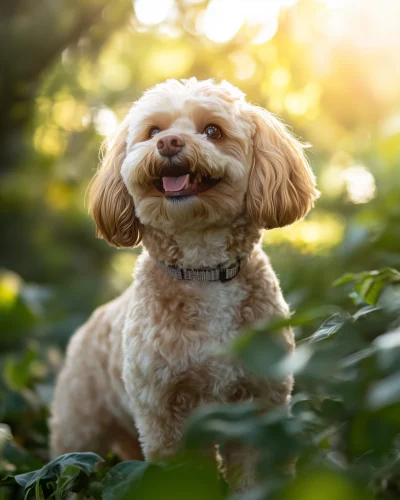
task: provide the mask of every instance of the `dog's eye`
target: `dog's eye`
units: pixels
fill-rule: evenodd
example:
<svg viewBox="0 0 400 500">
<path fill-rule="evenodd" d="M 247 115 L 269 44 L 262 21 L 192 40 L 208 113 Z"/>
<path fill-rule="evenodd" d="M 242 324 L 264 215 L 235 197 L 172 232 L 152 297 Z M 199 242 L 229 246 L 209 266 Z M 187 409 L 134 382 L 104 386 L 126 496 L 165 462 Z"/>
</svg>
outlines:
<svg viewBox="0 0 400 500">
<path fill-rule="evenodd" d="M 217 140 L 221 138 L 222 136 L 222 132 L 221 128 L 216 125 L 212 124 L 208 124 L 205 128 L 203 132 L 209 139 Z"/>
<path fill-rule="evenodd" d="M 149 138 L 152 138 L 156 135 L 162 131 L 157 127 L 152 127 L 149 132 Z"/>
</svg>

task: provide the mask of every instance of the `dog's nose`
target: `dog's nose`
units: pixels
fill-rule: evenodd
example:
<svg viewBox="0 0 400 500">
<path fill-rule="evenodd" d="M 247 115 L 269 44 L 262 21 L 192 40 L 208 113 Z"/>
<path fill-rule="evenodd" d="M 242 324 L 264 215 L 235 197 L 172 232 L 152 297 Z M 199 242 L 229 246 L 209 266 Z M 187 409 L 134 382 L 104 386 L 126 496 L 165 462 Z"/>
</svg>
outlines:
<svg viewBox="0 0 400 500">
<path fill-rule="evenodd" d="M 170 157 L 175 155 L 181 151 L 185 144 L 183 138 L 177 135 L 170 134 L 172 135 L 167 135 L 161 138 L 157 142 L 157 146 L 159 153 L 163 156 Z"/>
</svg>

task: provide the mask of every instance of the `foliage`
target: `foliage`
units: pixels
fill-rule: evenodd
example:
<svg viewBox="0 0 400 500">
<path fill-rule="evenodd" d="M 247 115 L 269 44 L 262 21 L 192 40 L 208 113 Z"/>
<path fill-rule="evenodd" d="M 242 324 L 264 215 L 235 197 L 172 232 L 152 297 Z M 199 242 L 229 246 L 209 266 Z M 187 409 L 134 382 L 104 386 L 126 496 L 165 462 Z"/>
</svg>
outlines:
<svg viewBox="0 0 400 500">
<path fill-rule="evenodd" d="M 367 276 L 373 287 L 382 285 L 378 294 L 371 304 L 357 296 L 358 305 L 354 312 L 337 309 L 312 335 L 300 338 L 296 354 L 288 356 L 280 346 L 275 332 L 284 326 L 311 324 L 321 315 L 321 310 L 298 313 L 285 322 L 272 323 L 246 333 L 231 348 L 231 353 L 255 373 L 278 380 L 290 373 L 295 373 L 297 388 L 289 412 L 280 409 L 263 415 L 257 406 L 239 404 L 207 406 L 199 409 L 188 422 L 182 456 L 169 463 L 159 464 L 129 461 L 98 471 L 95 466 L 103 459 L 91 453 L 65 455 L 50 462 L 38 471 L 6 477 L 2 484 L 25 498 L 66 498 L 67 491 L 78 491 L 93 498 L 109 500 L 167 498 L 217 498 L 310 499 L 324 490 L 328 498 L 337 499 L 397 498 L 400 494 L 398 437 L 400 432 L 400 369 L 399 286 L 391 284 L 398 275 L 394 270 L 387 270 L 343 277 L 339 282 L 356 281 L 355 289 Z M 202 455 L 216 441 L 222 447 L 236 441 L 260 450 L 259 472 L 263 480 L 261 487 L 248 495 L 230 495 L 214 464 Z M 364 326 L 370 321 L 393 327 L 392 331 L 376 335 Z M 297 477 L 293 479 L 285 474 L 285 466 L 297 459 Z M 4 469 L 10 457 L 7 448 L 4 455 Z M 14 465 L 18 465 L 18 458 L 14 456 Z"/>
<path fill-rule="evenodd" d="M 213 43 L 210 31 L 200 22 L 209 2 L 177 0 L 169 16 L 155 24 L 141 23 L 139 0 L 115 2 L 97 0 L 42 2 L 40 7 L 28 0 L 1 3 L 2 74 L 0 78 L 0 140 L 2 155 L 0 162 L 0 418 L 0 499 L 65 498 L 68 491 L 78 491 L 81 497 L 110 500 L 126 498 L 227 498 L 239 500 L 244 496 L 230 494 L 217 469 L 202 453 L 207 443 L 239 441 L 260 447 L 262 486 L 245 498 L 285 500 L 399 498 L 400 347 L 400 238 L 400 175 L 398 40 L 389 38 L 393 26 L 397 38 L 398 6 L 385 0 L 373 7 L 367 1 L 361 15 L 352 1 L 342 9 L 330 9 L 326 0 L 281 1 L 292 6 L 281 12 L 278 32 L 259 45 L 251 41 L 264 30 L 252 20 L 242 24 L 226 43 Z M 257 373 L 276 379 L 293 370 L 297 382 L 290 413 L 274 412 L 260 417 L 256 406 L 244 405 L 201 407 L 188 423 L 182 455 L 169 463 L 117 462 L 116 457 L 73 454 L 49 462 L 47 419 L 53 384 L 69 336 L 95 307 L 119 293 L 129 282 L 137 250 L 115 251 L 94 238 L 94 229 L 84 206 L 85 190 L 96 166 L 100 142 L 111 133 L 134 99 L 148 86 L 167 77 L 190 77 L 228 79 L 243 89 L 251 100 L 272 110 L 292 126 L 296 134 L 314 145 L 308 153 L 323 196 L 308 218 L 290 227 L 266 232 L 264 242 L 293 313 L 289 321 L 262 325 L 246 333 L 231 347 L 231 354 Z M 274 332 L 290 323 L 295 328 L 298 348 L 294 357 L 286 357 Z M 297 477 L 289 479 L 282 471 L 293 458 L 297 463 Z M 246 0 L 245 13 L 259 0 Z M 351 26 L 338 37 L 335 29 L 344 29 Z M 382 21 L 385 37 L 377 29 Z M 230 23 L 229 15 L 219 27 Z"/>
</svg>

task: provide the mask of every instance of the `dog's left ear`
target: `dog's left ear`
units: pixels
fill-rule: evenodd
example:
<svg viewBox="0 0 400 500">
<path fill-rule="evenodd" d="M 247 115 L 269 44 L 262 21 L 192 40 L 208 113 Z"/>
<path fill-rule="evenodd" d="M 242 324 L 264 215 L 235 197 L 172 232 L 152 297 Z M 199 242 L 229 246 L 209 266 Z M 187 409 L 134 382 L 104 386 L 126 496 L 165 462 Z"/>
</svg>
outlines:
<svg viewBox="0 0 400 500">
<path fill-rule="evenodd" d="M 288 225 L 305 216 L 312 207 L 319 194 L 316 185 L 315 177 L 304 154 L 304 146 L 291 135 L 284 125 L 269 112 L 256 106 L 250 106 L 250 113 L 253 119 L 255 127 L 253 138 L 253 162 L 250 174 L 247 197 L 247 210 L 250 217 L 257 226 L 269 229 Z"/>
</svg>

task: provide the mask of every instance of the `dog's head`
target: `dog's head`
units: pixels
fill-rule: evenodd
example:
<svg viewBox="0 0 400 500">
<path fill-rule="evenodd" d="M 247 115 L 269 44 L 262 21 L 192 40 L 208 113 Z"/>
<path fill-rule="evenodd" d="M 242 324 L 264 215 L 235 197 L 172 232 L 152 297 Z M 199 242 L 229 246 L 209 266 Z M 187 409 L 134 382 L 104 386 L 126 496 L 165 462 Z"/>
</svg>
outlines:
<svg viewBox="0 0 400 500">
<path fill-rule="evenodd" d="M 169 227 L 175 230 L 213 225 L 228 225 L 241 214 L 247 213 L 253 224 L 260 228 L 273 228 L 287 225 L 306 215 L 318 195 L 315 185 L 315 179 L 305 157 L 302 146 L 275 117 L 265 110 L 247 103 L 242 92 L 225 81 L 217 85 L 212 80 L 200 81 L 193 78 L 185 81 L 169 80 L 150 89 L 134 105 L 115 136 L 93 181 L 90 192 L 90 210 L 96 221 L 99 234 L 116 246 L 134 246 L 140 242 L 143 226 L 147 225 L 160 228 Z"/>
</svg>

